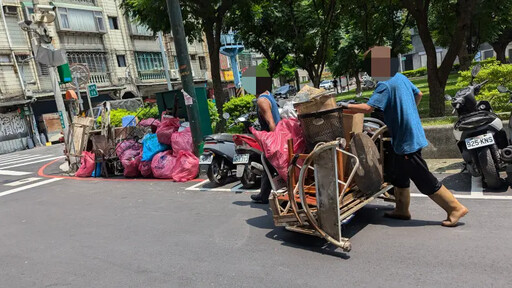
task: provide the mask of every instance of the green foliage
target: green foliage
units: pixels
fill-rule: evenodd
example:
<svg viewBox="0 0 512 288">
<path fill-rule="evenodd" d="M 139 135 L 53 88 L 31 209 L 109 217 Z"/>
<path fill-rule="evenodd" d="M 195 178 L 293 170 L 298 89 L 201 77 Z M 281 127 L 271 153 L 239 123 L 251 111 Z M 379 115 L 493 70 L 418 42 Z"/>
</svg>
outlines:
<svg viewBox="0 0 512 288">
<path fill-rule="evenodd" d="M 285 79 L 285 81 L 289 81 L 294 79 L 295 77 L 295 73 L 297 69 L 297 67 L 294 62 L 294 60 L 292 56 L 286 56 L 286 58 L 282 61 L 280 70 L 276 72 L 273 76 L 273 78 L 276 78 L 281 77 Z M 269 61 L 265 58 L 259 66 L 266 69 L 270 74 L 269 67 Z"/>
<path fill-rule="evenodd" d="M 214 131 L 217 124 L 220 120 L 219 114 L 215 104 L 210 100 L 208 100 L 208 108 L 213 132 Z"/>
<path fill-rule="evenodd" d="M 427 67 L 423 67 L 415 70 L 404 71 L 402 74 L 407 77 L 418 77 L 427 75 Z"/>
<path fill-rule="evenodd" d="M 488 63 L 484 63 L 479 73 L 473 82 L 478 83 L 489 80 L 483 87 L 477 97 L 477 100 L 485 100 L 490 101 L 491 105 L 495 111 L 499 112 L 502 111 L 510 111 L 512 110 L 509 103 L 509 94 L 498 93 L 497 86 L 504 85 L 508 88 L 512 88 L 510 84 L 512 81 L 512 64 L 500 64 L 498 61 L 494 60 L 494 62 L 489 61 Z M 471 82 L 471 68 L 470 70 L 461 72 L 457 84 L 458 88 L 466 87 Z"/>
<path fill-rule="evenodd" d="M 139 113 L 137 117 L 141 120 L 150 118 L 154 118 L 158 119 L 159 118 L 159 114 L 158 107 L 155 105 L 150 105 L 148 104 L 143 107 L 139 108 L 136 112 L 137 113 Z"/>
<path fill-rule="evenodd" d="M 223 109 L 223 113 L 230 113 L 230 118 L 227 123 L 229 125 L 233 123 L 234 119 L 236 119 L 242 115 L 250 112 L 253 107 L 253 101 L 256 97 L 254 95 L 246 94 L 245 96 L 239 97 L 234 97 L 224 104 Z"/>
<path fill-rule="evenodd" d="M 148 104 L 144 106 L 137 109 L 137 111 L 131 111 L 124 109 L 117 109 L 111 110 L 110 115 L 110 122 L 112 126 L 117 127 L 122 127 L 122 118 L 126 116 L 132 115 L 133 116 L 137 115 L 137 120 L 142 120 L 150 118 L 154 118 L 159 119 L 159 113 L 157 105 L 150 105 Z M 97 119 L 98 125 L 101 125 L 102 119 L 101 115 Z"/>
</svg>

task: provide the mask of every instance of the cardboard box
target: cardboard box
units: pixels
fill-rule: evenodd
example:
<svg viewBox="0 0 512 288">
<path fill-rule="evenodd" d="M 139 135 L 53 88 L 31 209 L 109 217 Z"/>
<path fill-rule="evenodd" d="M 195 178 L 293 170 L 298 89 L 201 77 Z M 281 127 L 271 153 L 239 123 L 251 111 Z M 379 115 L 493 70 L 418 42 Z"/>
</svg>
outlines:
<svg viewBox="0 0 512 288">
<path fill-rule="evenodd" d="M 362 132 L 363 130 L 364 114 L 360 113 L 352 114 L 347 113 L 343 113 L 343 118 L 344 136 L 347 141 L 347 143 L 349 143 L 351 139 L 351 133 L 353 133 Z"/>
</svg>

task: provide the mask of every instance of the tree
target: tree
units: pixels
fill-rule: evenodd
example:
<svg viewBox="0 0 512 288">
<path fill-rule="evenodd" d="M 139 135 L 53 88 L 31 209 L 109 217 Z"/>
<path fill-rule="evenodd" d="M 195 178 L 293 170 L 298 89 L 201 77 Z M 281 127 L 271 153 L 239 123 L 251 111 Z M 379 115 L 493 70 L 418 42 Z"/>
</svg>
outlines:
<svg viewBox="0 0 512 288">
<path fill-rule="evenodd" d="M 280 70 L 275 72 L 272 76 L 274 76 L 271 78 L 279 78 L 282 85 L 286 82 L 292 81 L 295 77 L 295 73 L 297 69 L 295 62 L 292 56 L 288 56 L 282 61 L 281 65 L 281 69 Z M 269 61 L 265 58 L 259 66 L 269 70 Z"/>
<path fill-rule="evenodd" d="M 283 38 L 283 32 L 290 28 L 289 22 L 285 16 L 285 9 L 278 1 L 258 0 L 253 0 L 246 5 L 237 5 L 235 10 L 228 19 L 228 23 L 236 31 L 237 35 L 243 41 L 246 48 L 252 49 L 262 54 L 266 60 L 264 66 L 267 70 L 272 78 L 281 73 L 285 62 L 289 62 L 287 58 L 291 51 L 292 45 L 286 38 Z"/>
<path fill-rule="evenodd" d="M 430 101 L 429 105 L 430 111 L 430 116 L 443 116 L 445 112 L 445 107 L 444 90 L 454 62 L 462 47 L 464 39 L 469 28 L 472 13 L 477 0 L 440 0 L 436 1 L 426 0 L 418 0 L 414 1 L 406 0 L 400 0 L 402 4 L 409 12 L 414 19 L 427 56 L 427 69 L 430 94 Z M 429 19 L 430 11 L 441 9 L 453 12 L 454 24 L 446 28 L 452 31 L 452 36 L 447 46 L 447 53 L 439 68 L 437 65 L 437 53 L 433 34 L 429 27 Z"/>
<path fill-rule="evenodd" d="M 223 105 L 226 99 L 223 89 L 220 72 L 220 60 L 219 55 L 221 44 L 221 32 L 227 30 L 224 19 L 231 11 L 235 2 L 240 4 L 243 0 L 181 0 L 182 11 L 186 33 L 190 40 L 196 40 L 201 41 L 203 33 L 205 35 L 209 53 L 212 79 L 216 102 L 217 111 L 222 111 Z M 170 23 L 168 18 L 166 0 L 122 0 L 121 5 L 125 12 L 139 22 L 146 25 L 154 31 L 170 32 Z M 223 131 L 226 121 L 222 118 L 216 127 L 216 131 Z"/>
<path fill-rule="evenodd" d="M 289 19 L 291 27 L 291 31 L 283 28 L 282 39 L 287 39 L 292 45 L 292 53 L 295 59 L 297 66 L 306 70 L 315 87 L 319 87 L 322 75 L 327 61 L 333 55 L 332 44 L 332 34 L 339 29 L 341 22 L 341 15 L 343 4 L 350 1 L 330 0 L 304 0 L 300 1 L 290 0 L 277 0 L 276 3 L 285 7 L 286 11 L 283 16 Z"/>
<path fill-rule="evenodd" d="M 363 71 L 363 65 L 364 53 L 374 46 L 381 45 L 391 46 L 391 53 L 395 58 L 399 53 L 404 53 L 411 50 L 409 29 L 405 29 L 411 26 L 411 21 L 410 16 L 401 6 L 385 1 L 374 1 L 372 2 L 353 2 L 346 6 L 346 11 L 343 15 L 342 28 L 337 33 L 333 34 L 334 43 L 339 43 L 333 46 L 336 55 L 328 62 L 331 72 L 336 76 L 348 75 L 356 78 L 357 92 L 361 91 L 361 83 L 359 77 L 359 73 Z"/>
</svg>

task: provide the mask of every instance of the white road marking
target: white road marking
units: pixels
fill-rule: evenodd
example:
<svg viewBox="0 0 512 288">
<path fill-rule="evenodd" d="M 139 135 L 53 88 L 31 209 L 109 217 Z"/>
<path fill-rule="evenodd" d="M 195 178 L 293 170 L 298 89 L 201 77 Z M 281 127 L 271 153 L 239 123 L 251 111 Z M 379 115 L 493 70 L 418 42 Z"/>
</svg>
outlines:
<svg viewBox="0 0 512 288">
<path fill-rule="evenodd" d="M 17 167 L 33 164 L 43 162 L 60 158 L 62 158 L 65 156 L 56 156 L 58 157 L 53 157 L 47 158 L 40 160 L 34 161 L 18 164 L 13 165 L 5 167 L 0 167 L 1 169 L 5 169 Z"/>
<path fill-rule="evenodd" d="M 0 164 L 4 164 L 4 162 L 12 161 L 14 160 L 29 159 L 32 157 L 37 157 L 42 155 L 38 154 L 35 154 L 33 155 L 13 155 L 9 157 L 1 157 L 0 160 Z"/>
<path fill-rule="evenodd" d="M 18 163 L 26 161 L 30 161 L 38 159 L 50 157 L 54 156 L 56 155 L 46 155 L 44 156 L 32 157 L 25 159 L 18 159 L 7 162 L 2 162 L 0 163 L 0 167 L 3 166 L 10 165 L 8 164 Z"/>
<path fill-rule="evenodd" d="M 458 199 L 462 199 L 483 200 L 512 200 L 512 196 L 508 195 L 480 195 L 460 194 L 452 194 Z M 418 193 L 411 193 L 411 197 L 427 197 L 426 195 Z"/>
<path fill-rule="evenodd" d="M 482 181 L 482 177 L 473 177 L 472 175 L 471 180 L 471 194 L 472 196 L 479 197 L 484 196 L 483 192 Z"/>
<path fill-rule="evenodd" d="M 185 190 L 192 191 L 205 191 L 226 192 L 230 192 L 241 193 L 241 192 L 258 193 L 260 189 L 255 189 L 251 190 L 242 188 L 242 184 L 239 184 L 231 188 L 203 188 L 199 187 L 209 182 L 209 180 L 204 180 L 206 181 L 201 182 L 190 187 L 185 189 Z"/>
<path fill-rule="evenodd" d="M 8 186 L 17 186 L 28 183 L 36 181 L 43 178 L 37 177 L 28 177 L 30 178 L 26 178 L 13 182 L 11 182 L 4 185 Z"/>
<path fill-rule="evenodd" d="M 31 174 L 34 172 L 26 172 L 18 171 L 4 170 L 0 170 L 0 175 L 13 176 L 22 176 Z"/>
<path fill-rule="evenodd" d="M 0 193 L 0 197 L 15 193 L 32 188 L 50 183 L 57 181 L 62 180 L 62 178 L 54 178 L 39 182 L 24 186 L 8 190 Z"/>
</svg>

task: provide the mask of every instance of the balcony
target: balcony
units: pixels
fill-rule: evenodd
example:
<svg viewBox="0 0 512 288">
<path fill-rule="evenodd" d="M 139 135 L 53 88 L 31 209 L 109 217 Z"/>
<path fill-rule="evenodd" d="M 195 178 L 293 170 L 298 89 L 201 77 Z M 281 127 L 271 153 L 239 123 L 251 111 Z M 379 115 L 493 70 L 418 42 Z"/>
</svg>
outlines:
<svg viewBox="0 0 512 288">
<path fill-rule="evenodd" d="M 149 71 L 138 71 L 138 76 L 141 81 L 161 80 L 165 80 L 165 71 L 163 70 L 153 70 Z"/>
<path fill-rule="evenodd" d="M 109 74 L 101 72 L 97 72 L 95 73 L 91 73 L 90 78 L 89 84 L 91 83 L 95 83 L 99 86 L 110 86 L 111 84 Z"/>
<path fill-rule="evenodd" d="M 96 6 L 96 1 L 94 0 L 59 0 L 54 2 L 59 2 L 72 4 L 85 5 L 92 6 Z"/>
</svg>

